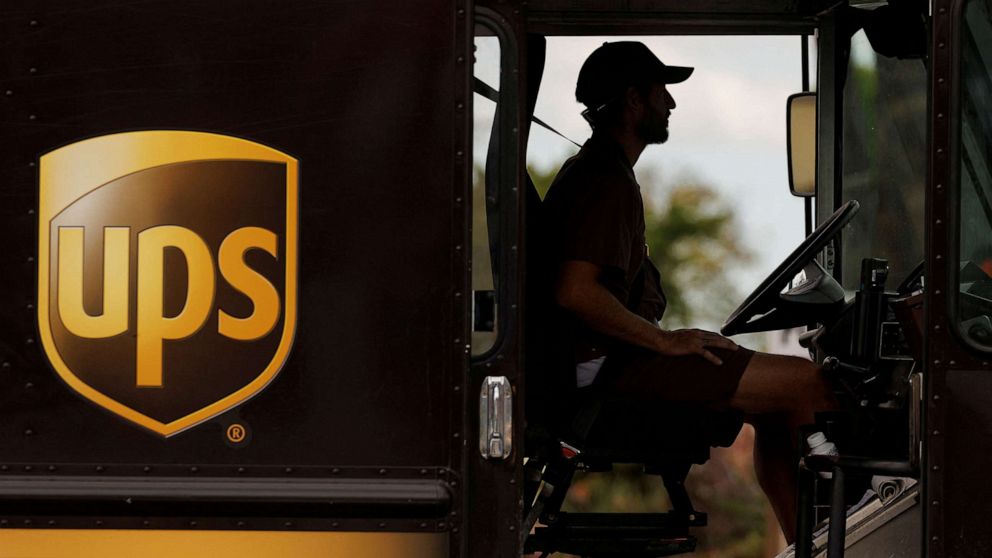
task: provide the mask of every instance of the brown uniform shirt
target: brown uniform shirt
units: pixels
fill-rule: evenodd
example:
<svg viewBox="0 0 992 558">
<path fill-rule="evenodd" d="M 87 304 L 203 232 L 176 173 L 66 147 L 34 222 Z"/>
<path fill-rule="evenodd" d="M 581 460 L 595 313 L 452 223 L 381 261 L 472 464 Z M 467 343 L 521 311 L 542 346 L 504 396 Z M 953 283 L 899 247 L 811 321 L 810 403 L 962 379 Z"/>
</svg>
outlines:
<svg viewBox="0 0 992 558">
<path fill-rule="evenodd" d="M 578 154 L 565 163 L 551 186 L 542 207 L 546 221 L 551 263 L 559 269 L 562 263 L 569 260 L 586 261 L 603 267 L 600 281 L 608 291 L 630 310 L 651 321 L 660 320 L 666 305 L 659 274 L 646 255 L 644 209 L 639 185 L 621 147 L 610 138 L 595 135 L 587 141 Z M 598 333 L 581 324 L 577 324 L 576 355 L 577 363 L 603 356 L 621 348 L 620 342 Z"/>
</svg>

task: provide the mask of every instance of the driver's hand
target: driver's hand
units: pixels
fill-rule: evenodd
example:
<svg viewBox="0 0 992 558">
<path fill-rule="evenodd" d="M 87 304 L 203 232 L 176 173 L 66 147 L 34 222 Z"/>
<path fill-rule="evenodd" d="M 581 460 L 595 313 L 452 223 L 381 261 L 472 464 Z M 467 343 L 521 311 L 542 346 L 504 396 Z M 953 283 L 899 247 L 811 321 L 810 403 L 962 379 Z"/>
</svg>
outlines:
<svg viewBox="0 0 992 558">
<path fill-rule="evenodd" d="M 722 365 L 723 361 L 707 349 L 714 348 L 733 350 L 738 350 L 738 345 L 729 339 L 717 333 L 696 329 L 684 329 L 669 331 L 660 330 L 655 350 L 662 354 L 674 356 L 697 354 L 717 365 Z"/>
</svg>

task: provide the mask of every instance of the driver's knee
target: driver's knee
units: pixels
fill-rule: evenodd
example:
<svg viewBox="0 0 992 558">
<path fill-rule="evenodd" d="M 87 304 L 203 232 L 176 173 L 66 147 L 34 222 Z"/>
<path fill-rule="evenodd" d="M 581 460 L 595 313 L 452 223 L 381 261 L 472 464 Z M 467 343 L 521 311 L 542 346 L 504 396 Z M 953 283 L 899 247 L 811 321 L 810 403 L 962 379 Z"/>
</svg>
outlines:
<svg viewBox="0 0 992 558">
<path fill-rule="evenodd" d="M 774 413 L 809 416 L 812 412 L 831 409 L 832 395 L 819 367 L 811 361 L 797 357 L 764 353 L 755 353 L 739 383 L 731 403 L 738 410 L 758 416 Z"/>
<path fill-rule="evenodd" d="M 830 410 L 836 407 L 836 401 L 829 383 L 824 375 L 821 367 L 812 361 L 797 357 L 789 357 L 793 367 L 801 383 L 803 398 L 809 407 L 817 411 Z"/>
<path fill-rule="evenodd" d="M 833 408 L 833 394 L 820 366 L 810 360 L 794 356 L 782 355 L 769 355 L 772 366 L 777 369 L 775 376 L 784 380 L 778 388 L 788 401 L 787 406 L 794 410 L 827 410 Z"/>
</svg>

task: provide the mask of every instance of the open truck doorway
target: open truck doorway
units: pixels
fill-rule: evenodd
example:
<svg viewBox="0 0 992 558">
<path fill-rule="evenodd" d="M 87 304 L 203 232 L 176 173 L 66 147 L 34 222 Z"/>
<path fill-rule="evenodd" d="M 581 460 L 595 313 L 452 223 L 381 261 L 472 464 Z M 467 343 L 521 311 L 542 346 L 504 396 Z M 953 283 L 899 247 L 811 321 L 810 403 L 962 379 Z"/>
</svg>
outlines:
<svg viewBox="0 0 992 558">
<path fill-rule="evenodd" d="M 570 140 L 583 144 L 591 134 L 590 126 L 580 115 L 584 107 L 575 100 L 575 84 L 581 64 L 590 53 L 605 42 L 636 40 L 644 43 L 668 64 L 695 67 L 690 80 L 669 87 L 677 105 L 670 118 L 670 137 L 665 144 L 646 148 L 635 168 L 645 207 L 649 255 L 660 269 L 670 309 L 662 323 L 663 328 L 697 327 L 714 331 L 751 285 L 783 258 L 804 233 L 803 201 L 788 194 L 787 178 L 785 105 L 788 96 L 803 87 L 802 36 L 637 36 L 547 37 L 547 51 L 535 114 L 562 135 L 532 124 L 528 141 L 527 168 L 542 199 L 561 164 L 579 150 Z M 729 556 L 777 553 L 784 545 L 777 523 L 758 486 L 751 463 L 752 428 L 746 427 L 736 444 L 714 450 L 708 463 L 693 469 L 687 480 L 694 505 L 709 512 L 709 527 L 693 531 L 700 539 L 697 555 Z M 611 474 L 579 474 L 564 509 L 573 512 L 665 511 L 670 505 L 660 478 L 640 476 L 635 468 L 620 466 Z M 775 341 L 762 333 L 737 340 L 750 348 L 768 350 Z"/>
</svg>

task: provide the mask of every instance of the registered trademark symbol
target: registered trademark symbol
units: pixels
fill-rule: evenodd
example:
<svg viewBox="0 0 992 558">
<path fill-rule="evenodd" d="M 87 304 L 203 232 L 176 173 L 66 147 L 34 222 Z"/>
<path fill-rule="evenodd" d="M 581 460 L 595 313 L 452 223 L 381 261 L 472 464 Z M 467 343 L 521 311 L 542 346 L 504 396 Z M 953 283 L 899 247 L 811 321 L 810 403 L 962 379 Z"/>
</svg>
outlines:
<svg viewBox="0 0 992 558">
<path fill-rule="evenodd" d="M 247 430 L 245 426 L 241 424 L 236 423 L 229 425 L 226 431 L 227 439 L 232 443 L 239 444 L 245 441 L 247 437 Z"/>
</svg>

